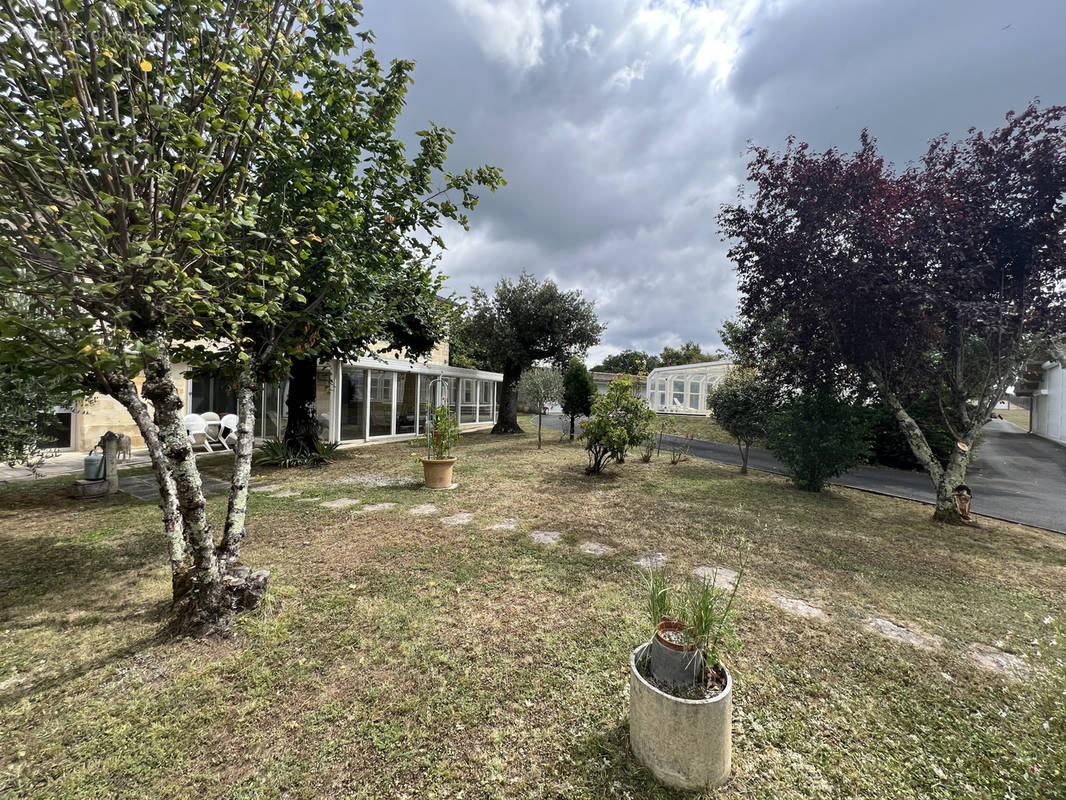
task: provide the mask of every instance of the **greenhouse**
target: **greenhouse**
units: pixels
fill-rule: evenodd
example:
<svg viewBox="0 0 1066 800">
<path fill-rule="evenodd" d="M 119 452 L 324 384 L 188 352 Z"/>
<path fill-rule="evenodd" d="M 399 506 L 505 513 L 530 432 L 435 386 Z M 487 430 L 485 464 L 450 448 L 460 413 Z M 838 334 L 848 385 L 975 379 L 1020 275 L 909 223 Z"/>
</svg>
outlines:
<svg viewBox="0 0 1066 800">
<path fill-rule="evenodd" d="M 729 370 L 733 366 L 731 362 L 714 361 L 655 368 L 650 372 L 647 379 L 646 398 L 650 408 L 658 413 L 689 414 L 708 414 L 707 396 L 709 391 Z"/>
</svg>

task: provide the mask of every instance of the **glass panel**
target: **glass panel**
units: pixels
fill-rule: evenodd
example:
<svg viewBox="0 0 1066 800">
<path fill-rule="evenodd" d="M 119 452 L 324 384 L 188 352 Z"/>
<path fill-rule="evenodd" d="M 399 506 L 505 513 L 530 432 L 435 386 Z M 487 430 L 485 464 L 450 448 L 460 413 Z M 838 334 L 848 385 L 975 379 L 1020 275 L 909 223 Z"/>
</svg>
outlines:
<svg viewBox="0 0 1066 800">
<path fill-rule="evenodd" d="M 700 389 L 700 383 L 696 379 L 689 382 L 689 407 L 693 409 L 700 409 L 699 397 Z"/>
<path fill-rule="evenodd" d="M 461 390 L 462 402 L 460 408 L 460 423 L 472 423 L 476 421 L 476 410 L 475 395 L 476 389 L 475 382 L 470 379 L 461 379 Z"/>
<path fill-rule="evenodd" d="M 211 400 L 213 408 L 207 409 L 218 413 L 220 417 L 229 414 L 236 414 L 238 410 L 237 407 L 236 395 L 233 386 L 226 381 L 216 377 L 212 377 L 210 381 L 212 386 L 212 393 Z"/>
<path fill-rule="evenodd" d="M 318 423 L 318 435 L 324 440 L 328 440 L 330 436 L 330 426 L 333 404 L 332 400 L 334 388 L 333 383 L 333 370 L 332 365 L 324 365 L 319 367 L 316 377 L 316 415 Z"/>
<path fill-rule="evenodd" d="M 281 438 L 284 434 L 287 424 L 288 415 L 287 404 L 289 382 L 287 378 L 281 385 L 281 390 L 279 394 L 278 415 L 278 438 Z"/>
<path fill-rule="evenodd" d="M 341 382 L 340 433 L 341 440 L 364 439 L 365 435 L 366 405 L 365 396 L 366 369 L 343 367 Z"/>
<path fill-rule="evenodd" d="M 396 434 L 414 434 L 416 429 L 416 418 L 418 411 L 416 404 L 416 386 L 417 376 L 413 374 L 396 374 Z"/>
<path fill-rule="evenodd" d="M 440 385 L 439 379 L 437 379 L 432 376 L 425 375 L 419 376 L 420 388 L 419 422 L 420 426 L 419 430 L 424 431 L 427 417 L 435 406 L 435 397 Z"/>
<path fill-rule="evenodd" d="M 677 406 L 684 407 L 685 403 L 685 381 L 682 379 L 674 379 L 672 382 L 672 406 Z"/>
<path fill-rule="evenodd" d="M 38 416 L 39 441 L 38 445 L 41 449 L 68 448 L 72 447 L 72 423 L 73 415 L 70 410 L 57 410 L 51 414 L 43 413 Z"/>
<path fill-rule="evenodd" d="M 260 415 L 260 423 L 261 437 L 270 439 L 280 438 L 278 405 L 280 398 L 279 386 L 275 384 L 266 384 L 262 394 L 263 400 Z"/>
<path fill-rule="evenodd" d="M 212 410 L 210 397 L 211 385 L 210 379 L 195 378 L 191 380 L 191 389 L 189 397 L 189 413 L 201 414 Z"/>
<path fill-rule="evenodd" d="M 393 430 L 392 409 L 392 396 L 394 373 L 377 370 L 371 370 L 369 404 L 370 428 L 369 433 L 371 437 L 391 435 Z"/>
<path fill-rule="evenodd" d="M 493 384 L 489 381 L 481 381 L 478 411 L 478 420 L 481 422 L 488 422 L 492 417 L 492 398 Z"/>
<path fill-rule="evenodd" d="M 447 387 L 447 394 L 449 413 L 453 418 L 457 418 L 457 403 L 460 385 L 460 378 L 450 377 L 445 379 Z"/>
</svg>

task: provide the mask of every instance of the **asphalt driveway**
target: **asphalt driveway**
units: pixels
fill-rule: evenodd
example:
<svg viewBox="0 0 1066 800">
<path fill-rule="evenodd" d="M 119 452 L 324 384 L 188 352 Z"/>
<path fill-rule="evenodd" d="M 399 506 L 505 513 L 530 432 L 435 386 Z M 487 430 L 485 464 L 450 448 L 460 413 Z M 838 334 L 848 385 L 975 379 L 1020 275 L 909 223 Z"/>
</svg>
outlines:
<svg viewBox="0 0 1066 800">
<path fill-rule="evenodd" d="M 971 509 L 975 514 L 1066 533 L 1066 448 L 1031 434 L 1006 421 L 992 420 L 983 429 L 983 439 L 966 479 L 974 494 Z M 857 468 L 834 480 L 832 484 L 933 504 L 936 495 L 926 473 L 871 466 Z M 735 446 L 694 439 L 690 452 L 693 456 L 739 466 L 742 460 Z M 749 455 L 749 468 L 786 475 L 786 468 L 767 451 L 753 448 Z M 551 427 L 561 428 L 561 418 L 552 416 Z"/>
</svg>

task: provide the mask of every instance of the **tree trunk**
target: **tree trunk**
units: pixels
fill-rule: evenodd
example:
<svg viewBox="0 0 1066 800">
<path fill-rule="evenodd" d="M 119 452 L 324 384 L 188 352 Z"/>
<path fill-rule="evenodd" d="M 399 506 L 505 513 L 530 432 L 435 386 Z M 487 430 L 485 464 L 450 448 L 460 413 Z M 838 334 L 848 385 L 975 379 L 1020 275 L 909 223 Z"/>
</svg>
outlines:
<svg viewBox="0 0 1066 800">
<path fill-rule="evenodd" d="M 969 449 L 982 425 L 979 421 L 966 435 L 966 450 L 955 447 L 946 467 L 938 461 L 924 434 L 893 393 L 879 385 L 884 402 L 896 419 L 902 433 L 915 457 L 929 475 L 937 496 L 933 518 L 938 521 L 954 524 L 966 524 L 957 509 L 954 497 L 955 488 L 964 483 L 969 459 Z"/>
<path fill-rule="evenodd" d="M 317 388 L 317 358 L 294 359 L 291 366 L 286 402 L 288 414 L 284 436 L 287 452 L 291 455 L 304 455 L 316 452 L 319 436 L 316 404 Z"/>
<path fill-rule="evenodd" d="M 491 434 L 519 434 L 524 433 L 517 421 L 518 410 L 517 405 L 517 386 L 520 375 L 506 372 L 505 371 L 500 389 L 498 413 L 498 420 L 492 429 Z"/>
<path fill-rule="evenodd" d="M 570 441 L 573 441 L 575 437 L 575 421 L 576 415 L 571 414 L 569 418 L 570 419 L 569 436 Z"/>
<path fill-rule="evenodd" d="M 741 474 L 748 474 L 748 462 L 750 443 L 742 443 L 740 439 L 738 439 L 738 448 L 739 448 L 742 460 L 741 470 Z"/>
<path fill-rule="evenodd" d="M 160 490 L 160 504 L 172 573 L 172 587 L 176 596 L 183 581 L 182 576 L 187 566 L 187 545 L 172 472 L 163 450 L 163 446 L 149 408 L 142 398 L 132 380 L 125 376 L 107 375 L 107 392 L 129 412 L 145 443 Z"/>
<path fill-rule="evenodd" d="M 219 562 L 228 567 L 239 562 L 241 543 L 245 534 L 248 491 L 254 442 L 256 395 L 255 364 L 250 360 L 245 362 L 238 377 L 237 394 L 238 424 L 236 431 L 236 442 L 233 447 L 234 459 L 224 532 L 218 551 Z"/>
<path fill-rule="evenodd" d="M 538 413 L 538 449 L 542 449 L 542 416 L 543 412 L 542 411 Z"/>
</svg>

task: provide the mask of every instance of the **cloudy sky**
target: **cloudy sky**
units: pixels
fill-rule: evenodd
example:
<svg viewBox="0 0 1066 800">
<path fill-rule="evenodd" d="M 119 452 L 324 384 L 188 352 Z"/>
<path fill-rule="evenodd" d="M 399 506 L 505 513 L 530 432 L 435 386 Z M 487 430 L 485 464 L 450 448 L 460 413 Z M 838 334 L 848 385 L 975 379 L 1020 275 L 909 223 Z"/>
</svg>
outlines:
<svg viewBox="0 0 1066 800">
<path fill-rule="evenodd" d="M 591 296 L 608 327 L 601 345 L 589 353 L 589 364 L 626 347 L 655 352 L 693 338 L 709 349 L 719 345 L 717 328 L 736 308 L 735 278 L 714 220 L 721 203 L 732 201 L 743 178 L 747 141 L 780 149 L 789 133 L 823 148 L 855 148 L 861 128 L 869 127 L 890 159 L 900 165 L 919 158 L 930 138 L 943 132 L 962 137 L 969 127 L 995 128 L 1009 109 L 1021 109 L 1035 96 L 1047 104 L 1066 103 L 1066 3 L 1059 0 L 609 0 L 365 0 L 365 25 L 376 32 L 379 56 L 417 61 L 403 129 L 406 136 L 429 120 L 457 131 L 449 165 L 454 169 L 488 163 L 501 167 L 509 184 L 494 195 L 484 195 L 468 232 L 449 231 L 442 267 L 459 295 L 525 269 Z"/>
</svg>

